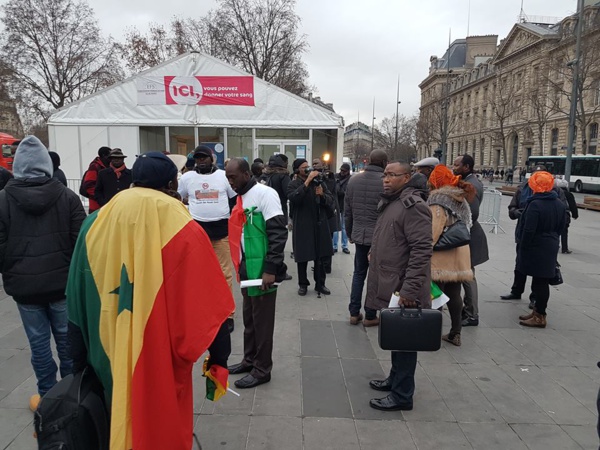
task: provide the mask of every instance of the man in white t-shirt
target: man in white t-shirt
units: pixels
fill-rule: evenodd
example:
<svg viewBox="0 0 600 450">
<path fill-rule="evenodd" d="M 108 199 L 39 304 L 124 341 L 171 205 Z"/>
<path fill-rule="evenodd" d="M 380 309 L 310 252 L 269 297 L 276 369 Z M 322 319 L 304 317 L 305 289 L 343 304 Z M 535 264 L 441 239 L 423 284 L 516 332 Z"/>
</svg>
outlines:
<svg viewBox="0 0 600 450">
<path fill-rule="evenodd" d="M 275 190 L 256 181 L 252 176 L 248 162 L 241 158 L 234 158 L 228 164 L 226 170 L 227 178 L 238 196 L 229 224 L 229 232 L 232 257 L 240 280 L 259 280 L 260 286 L 242 289 L 244 330 L 244 357 L 241 363 L 229 367 L 230 374 L 249 373 L 235 382 L 235 386 L 241 389 L 254 387 L 270 381 L 271 377 L 274 322 L 277 287 L 273 284 L 284 280 L 287 268 L 284 262 L 284 250 L 288 236 L 286 219 L 283 213 L 279 196 Z"/>
<path fill-rule="evenodd" d="M 231 188 L 224 171 L 217 168 L 214 164 L 213 153 L 209 147 L 201 145 L 194 150 L 195 169 L 183 174 L 179 182 L 178 191 L 184 202 L 188 205 L 191 216 L 205 231 L 210 239 L 222 269 L 231 290 L 232 287 L 232 263 L 230 253 L 228 233 L 228 225 L 232 203 L 230 200 L 237 195 Z M 233 316 L 228 319 L 229 330 L 233 332 Z"/>
</svg>

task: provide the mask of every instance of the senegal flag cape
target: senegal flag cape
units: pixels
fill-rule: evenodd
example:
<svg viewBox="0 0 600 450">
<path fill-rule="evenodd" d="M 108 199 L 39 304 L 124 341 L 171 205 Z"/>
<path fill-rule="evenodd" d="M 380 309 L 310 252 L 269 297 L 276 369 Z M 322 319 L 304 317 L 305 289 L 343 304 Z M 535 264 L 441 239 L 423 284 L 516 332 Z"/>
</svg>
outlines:
<svg viewBox="0 0 600 450">
<path fill-rule="evenodd" d="M 233 299 L 208 237 L 180 202 L 159 191 L 146 188 L 131 188 L 120 193 L 109 203 L 84 221 L 72 259 L 67 287 L 68 319 L 81 328 L 88 351 L 88 360 L 103 384 L 111 412 L 110 450 L 189 450 L 192 445 L 193 417 L 192 367 L 212 342 L 220 326 L 234 309 Z"/>
</svg>

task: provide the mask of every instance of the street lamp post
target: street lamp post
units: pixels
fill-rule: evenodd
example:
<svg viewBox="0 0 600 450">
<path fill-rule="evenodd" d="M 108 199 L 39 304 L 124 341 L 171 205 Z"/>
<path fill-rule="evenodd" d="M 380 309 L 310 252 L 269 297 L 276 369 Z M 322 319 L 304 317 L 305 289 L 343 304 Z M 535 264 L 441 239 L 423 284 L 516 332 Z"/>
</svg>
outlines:
<svg viewBox="0 0 600 450">
<path fill-rule="evenodd" d="M 576 49 L 575 60 L 568 63 L 567 65 L 573 69 L 573 75 L 571 101 L 569 119 L 568 145 L 565 166 L 565 181 L 570 182 L 572 163 L 572 159 L 575 136 L 575 129 L 577 105 L 579 94 L 579 76 L 581 64 L 581 43 L 583 24 L 583 14 L 584 0 L 578 0 L 578 19 L 576 33 Z M 585 133 L 584 129 L 581 133 Z"/>
<path fill-rule="evenodd" d="M 447 73 L 445 87 L 445 95 L 442 106 L 443 111 L 443 115 L 441 144 L 442 155 L 441 156 L 441 164 L 446 164 L 447 156 L 447 146 L 448 124 L 448 114 L 450 94 L 450 75 L 453 71 L 448 68 Z"/>
<path fill-rule="evenodd" d="M 398 118 L 399 110 L 398 108 L 400 103 L 399 98 L 399 77 L 398 75 L 397 92 L 396 106 L 395 127 L 394 149 L 394 157 L 397 157 L 398 131 Z"/>
<path fill-rule="evenodd" d="M 374 97 L 373 102 L 372 118 L 372 122 L 371 135 L 372 133 L 371 142 L 371 151 L 375 150 L 374 149 L 374 132 L 375 134 L 374 125 L 374 121 L 376 118 L 374 114 L 375 114 L 375 99 Z"/>
</svg>

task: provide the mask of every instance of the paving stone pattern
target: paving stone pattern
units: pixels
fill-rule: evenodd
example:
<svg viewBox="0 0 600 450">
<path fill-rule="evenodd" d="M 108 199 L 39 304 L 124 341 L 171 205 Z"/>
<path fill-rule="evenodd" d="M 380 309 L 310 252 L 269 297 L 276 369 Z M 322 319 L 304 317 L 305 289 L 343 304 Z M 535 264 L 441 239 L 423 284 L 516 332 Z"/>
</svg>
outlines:
<svg viewBox="0 0 600 450">
<path fill-rule="evenodd" d="M 241 397 L 229 395 L 216 404 L 204 399 L 204 381 L 200 375 L 200 363 L 194 372 L 195 400 L 195 428 L 205 450 L 271 450 L 494 449 L 598 449 L 596 399 L 600 382 L 600 369 L 595 365 L 600 358 L 600 213 L 583 211 L 570 228 L 571 255 L 559 255 L 566 284 L 551 289 L 547 330 L 531 330 L 519 326 L 517 316 L 527 310 L 527 301 L 501 301 L 498 296 L 509 291 L 514 263 L 514 223 L 505 216 L 509 198 L 503 197 L 501 225 L 507 234 L 487 234 L 492 260 L 477 268 L 480 297 L 480 326 L 463 329 L 463 346 L 458 348 L 445 343 L 439 352 L 419 354 L 414 411 L 386 413 L 369 408 L 368 399 L 381 395 L 367 386 L 370 379 L 384 377 L 390 369 L 390 354 L 377 346 L 377 329 L 349 325 L 347 307 L 354 255 L 335 254 L 333 272 L 326 282 L 333 295 L 318 299 L 311 286 L 307 297 L 296 296 L 296 271 L 287 251 L 287 261 L 294 280 L 279 288 L 272 381 L 255 389 L 240 391 Z M 27 398 L 36 391 L 28 345 L 14 301 L 2 292 L 0 299 L 0 450 L 31 450 L 36 448 Z M 239 362 L 242 352 L 242 320 L 238 317 L 232 339 L 231 363 Z M 236 301 L 241 312 L 241 296 L 236 288 Z M 444 316 L 444 331 L 449 329 L 449 316 Z"/>
</svg>

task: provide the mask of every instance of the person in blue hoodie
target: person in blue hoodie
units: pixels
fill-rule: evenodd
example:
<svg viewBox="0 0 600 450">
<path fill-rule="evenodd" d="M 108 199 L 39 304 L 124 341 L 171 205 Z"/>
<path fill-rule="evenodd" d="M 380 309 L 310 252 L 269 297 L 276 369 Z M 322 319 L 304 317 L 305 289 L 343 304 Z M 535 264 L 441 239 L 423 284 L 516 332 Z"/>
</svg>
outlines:
<svg viewBox="0 0 600 450">
<path fill-rule="evenodd" d="M 62 378 L 71 373 L 72 363 L 68 350 L 67 333 L 68 324 L 65 291 L 70 262 L 80 227 L 86 215 L 78 196 L 53 177 L 53 164 L 48 151 L 38 138 L 29 135 L 19 144 L 13 163 L 13 177 L 0 192 L 0 266 L 5 290 L 16 302 L 31 349 L 31 361 L 37 380 L 38 393 L 31 397 L 29 405 L 32 412 L 36 410 L 41 397 L 57 382 L 57 367 L 51 352 L 51 335 L 55 339 Z"/>
</svg>

